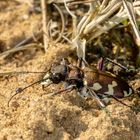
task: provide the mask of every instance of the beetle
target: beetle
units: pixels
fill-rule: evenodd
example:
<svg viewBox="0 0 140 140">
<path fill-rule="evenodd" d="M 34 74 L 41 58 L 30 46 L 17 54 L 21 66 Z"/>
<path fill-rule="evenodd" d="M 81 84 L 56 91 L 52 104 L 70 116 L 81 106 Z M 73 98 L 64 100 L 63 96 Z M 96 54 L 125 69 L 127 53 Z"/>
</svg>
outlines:
<svg viewBox="0 0 140 140">
<path fill-rule="evenodd" d="M 94 69 L 89 67 L 91 66 L 82 67 L 81 62 L 82 64 L 83 60 L 81 57 L 78 61 L 80 63 L 77 65 L 73 65 L 65 58 L 64 58 L 58 63 L 54 63 L 51 67 L 49 71 L 45 74 L 44 78 L 38 81 L 37 81 L 26 87 L 17 89 L 15 94 L 10 98 L 8 102 L 8 106 L 13 97 L 18 94 L 22 92 L 29 87 L 37 83 L 41 83 L 42 86 L 48 86 L 52 84 L 58 84 L 62 81 L 65 85 L 65 88 L 59 91 L 49 94 L 48 95 L 48 96 L 53 95 L 64 92 L 65 91 L 70 91 L 75 89 L 80 96 L 84 98 L 88 97 L 92 97 L 95 98 L 101 107 L 105 107 L 103 101 L 106 99 L 114 98 L 116 100 L 127 106 L 129 105 L 127 105 L 119 100 L 119 99 L 127 97 L 133 94 L 134 90 L 129 86 L 127 82 L 122 79 L 117 77 L 114 75 L 102 71 L 102 62 L 98 64 L 98 69 Z"/>
</svg>

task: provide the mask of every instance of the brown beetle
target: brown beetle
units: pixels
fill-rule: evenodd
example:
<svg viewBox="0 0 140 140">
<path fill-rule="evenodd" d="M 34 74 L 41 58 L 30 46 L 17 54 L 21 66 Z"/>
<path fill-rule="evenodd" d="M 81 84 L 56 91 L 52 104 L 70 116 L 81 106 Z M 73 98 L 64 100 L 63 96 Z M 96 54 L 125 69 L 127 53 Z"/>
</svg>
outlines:
<svg viewBox="0 0 140 140">
<path fill-rule="evenodd" d="M 119 101 L 118 99 L 120 98 L 124 98 L 134 93 L 133 89 L 128 85 L 126 81 L 122 80 L 121 78 L 117 78 L 116 76 L 102 71 L 97 69 L 92 69 L 88 67 L 86 67 L 82 68 L 80 64 L 81 64 L 82 59 L 79 59 L 79 64 L 80 65 L 76 66 L 71 65 L 67 59 L 62 59 L 62 61 L 52 66 L 48 73 L 46 74 L 44 78 L 24 88 L 18 88 L 18 89 L 15 94 L 11 97 L 8 103 L 9 105 L 9 103 L 14 96 L 19 93 L 20 93 L 27 88 L 37 83 L 41 82 L 42 85 L 45 86 L 44 85 L 48 86 L 51 84 L 59 84 L 60 82 L 64 82 L 66 86 L 65 85 L 65 89 L 47 95 L 55 95 L 59 93 L 61 93 L 65 91 L 69 91 L 75 89 L 76 89 L 79 95 L 84 98 L 87 97 L 93 97 L 97 100 L 101 107 L 105 107 L 101 100 L 107 98 L 113 98 Z M 125 103 L 122 104 L 126 105 Z"/>
<path fill-rule="evenodd" d="M 127 97 L 133 94 L 134 92 L 134 90 L 130 87 L 126 81 L 112 74 L 96 69 L 92 69 L 88 67 L 80 68 L 82 67 L 76 66 L 68 65 L 69 69 L 69 71 L 68 71 L 64 81 L 66 83 L 66 87 L 62 92 L 67 90 L 68 89 L 76 89 L 79 95 L 84 98 L 87 97 L 92 97 L 96 98 L 99 103 L 102 106 L 100 107 L 104 107 L 106 106 L 102 103 L 101 98 L 102 100 L 106 99 L 113 98 L 125 105 L 127 106 L 129 106 L 124 103 L 122 103 L 119 99 Z M 54 95 L 61 92 L 60 91 L 52 94 L 50 95 Z M 81 60 L 82 62 L 82 59 Z M 81 62 L 80 63 L 81 65 Z"/>
</svg>

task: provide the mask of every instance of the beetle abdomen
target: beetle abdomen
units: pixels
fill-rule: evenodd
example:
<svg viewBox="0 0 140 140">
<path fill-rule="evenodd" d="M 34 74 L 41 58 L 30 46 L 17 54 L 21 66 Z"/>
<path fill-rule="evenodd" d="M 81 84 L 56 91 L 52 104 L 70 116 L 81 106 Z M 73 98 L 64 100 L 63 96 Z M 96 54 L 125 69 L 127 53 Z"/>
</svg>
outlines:
<svg viewBox="0 0 140 140">
<path fill-rule="evenodd" d="M 84 84 L 92 89 L 97 93 L 95 94 L 99 94 L 101 97 L 101 95 L 105 95 L 109 97 L 113 96 L 117 98 L 123 98 L 129 96 L 134 93 L 133 89 L 128 85 L 128 83 L 120 78 L 118 78 L 114 76 L 107 73 L 106 73 L 99 71 L 88 71 L 90 72 L 86 72 L 84 80 Z"/>
</svg>

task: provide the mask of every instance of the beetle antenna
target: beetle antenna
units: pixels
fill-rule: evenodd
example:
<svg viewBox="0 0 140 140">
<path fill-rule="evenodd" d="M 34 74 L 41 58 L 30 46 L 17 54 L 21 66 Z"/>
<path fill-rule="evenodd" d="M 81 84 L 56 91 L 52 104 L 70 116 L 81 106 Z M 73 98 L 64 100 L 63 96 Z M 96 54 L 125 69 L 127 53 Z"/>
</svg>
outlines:
<svg viewBox="0 0 140 140">
<path fill-rule="evenodd" d="M 8 108 L 10 103 L 10 102 L 16 95 L 21 93 L 26 89 L 34 85 L 46 80 L 50 78 L 48 76 L 47 78 L 39 80 L 23 88 L 20 87 L 16 89 L 15 94 L 11 96 L 9 100 L 8 101 Z"/>
<path fill-rule="evenodd" d="M 0 75 L 6 75 L 19 74 L 23 74 L 34 73 L 38 74 L 43 73 L 47 73 L 49 70 L 46 71 L 42 72 L 44 71 L 40 72 L 32 71 L 23 71 L 15 72 L 17 71 L 9 72 L 0 73 Z"/>
<path fill-rule="evenodd" d="M 71 85 L 66 88 L 61 90 L 59 90 L 59 91 L 47 94 L 47 96 L 53 96 L 66 91 L 68 92 L 72 91 L 76 86 L 75 85 Z M 69 89 L 70 91 L 68 91 Z"/>
<path fill-rule="evenodd" d="M 79 57 L 78 60 L 78 67 L 81 67 L 79 68 L 83 67 L 83 62 L 86 66 L 90 66 L 89 65 L 85 59 L 81 57 Z"/>
</svg>

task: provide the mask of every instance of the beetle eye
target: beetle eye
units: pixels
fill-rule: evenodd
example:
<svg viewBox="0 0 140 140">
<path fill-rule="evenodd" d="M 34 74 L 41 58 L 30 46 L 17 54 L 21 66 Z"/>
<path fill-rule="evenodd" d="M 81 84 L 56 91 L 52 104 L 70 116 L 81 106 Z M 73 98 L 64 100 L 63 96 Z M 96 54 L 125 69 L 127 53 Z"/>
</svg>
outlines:
<svg viewBox="0 0 140 140">
<path fill-rule="evenodd" d="M 52 79 L 53 83 L 58 84 L 61 80 L 61 75 L 58 73 L 54 73 L 52 76 L 51 81 Z"/>
<path fill-rule="evenodd" d="M 54 76 L 56 79 L 60 78 L 60 74 L 59 73 L 55 73 Z"/>
</svg>

